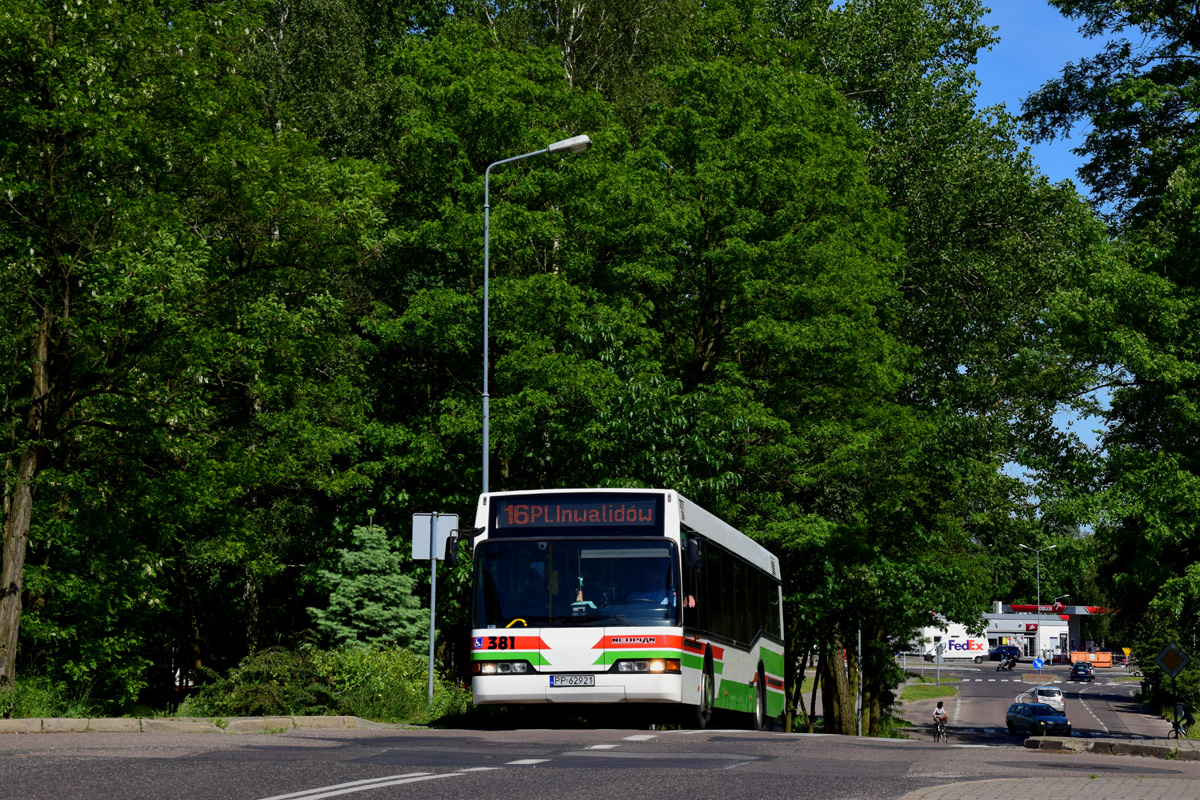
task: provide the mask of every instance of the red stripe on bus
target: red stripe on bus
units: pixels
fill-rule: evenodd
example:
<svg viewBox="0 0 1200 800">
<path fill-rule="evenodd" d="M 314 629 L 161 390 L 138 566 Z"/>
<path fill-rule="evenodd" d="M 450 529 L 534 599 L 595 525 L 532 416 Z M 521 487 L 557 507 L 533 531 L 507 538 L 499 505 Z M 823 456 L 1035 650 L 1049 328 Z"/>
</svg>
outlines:
<svg viewBox="0 0 1200 800">
<path fill-rule="evenodd" d="M 683 639 L 683 649 L 689 652 L 697 654 L 703 654 L 705 643 L 698 640 L 693 640 Z M 723 659 L 724 649 L 715 645 L 709 645 L 714 659 L 719 661 Z"/>
<path fill-rule="evenodd" d="M 681 636 L 650 634 L 645 635 L 614 635 L 602 637 L 591 649 L 632 649 L 661 648 L 680 649 L 683 645 L 683 640 Z"/>
</svg>

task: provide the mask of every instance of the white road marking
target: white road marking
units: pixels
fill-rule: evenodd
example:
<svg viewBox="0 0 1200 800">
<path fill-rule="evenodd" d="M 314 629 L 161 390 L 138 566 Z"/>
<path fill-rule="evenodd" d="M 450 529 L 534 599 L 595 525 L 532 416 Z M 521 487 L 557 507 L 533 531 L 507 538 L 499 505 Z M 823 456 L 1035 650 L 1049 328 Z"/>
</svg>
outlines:
<svg viewBox="0 0 1200 800">
<path fill-rule="evenodd" d="M 592 750 L 607 750 L 616 748 L 619 745 L 615 744 L 598 744 L 587 747 L 587 749 Z"/>
<path fill-rule="evenodd" d="M 623 741 L 647 741 L 658 737 L 655 735 L 641 734 L 643 735 L 636 735 L 625 737 L 624 736 Z"/>
<path fill-rule="evenodd" d="M 506 762 L 506 765 L 533 765 L 549 761 L 549 759 L 521 759 L 510 762 Z"/>
<path fill-rule="evenodd" d="M 438 774 L 414 773 L 363 780 L 328 786 L 292 793 L 268 797 L 261 800 L 315 800 L 390 786 L 454 777 L 466 773 L 460 772 Z"/>
<path fill-rule="evenodd" d="M 1103 729 L 1105 733 L 1109 733 L 1108 727 L 1098 718 L 1084 698 L 1082 689 L 1077 693 L 1077 697 L 1080 703 Z M 1096 736 L 1100 734 L 1092 734 Z"/>
</svg>

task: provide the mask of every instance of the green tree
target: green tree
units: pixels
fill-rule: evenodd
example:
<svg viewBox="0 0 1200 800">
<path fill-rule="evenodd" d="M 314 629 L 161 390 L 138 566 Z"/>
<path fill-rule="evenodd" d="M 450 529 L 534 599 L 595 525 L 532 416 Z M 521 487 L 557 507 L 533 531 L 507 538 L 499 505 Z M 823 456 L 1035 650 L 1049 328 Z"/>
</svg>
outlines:
<svg viewBox="0 0 1200 800">
<path fill-rule="evenodd" d="M 871 178 L 886 190 L 889 208 L 902 220 L 899 236 L 905 249 L 895 276 L 897 289 L 880 315 L 886 330 L 913 354 L 906 364 L 909 377 L 888 399 L 893 408 L 874 423 L 890 437 L 866 441 L 856 460 L 846 462 L 848 485 L 835 497 L 853 499 L 839 525 L 814 528 L 811 545 L 798 540 L 801 592 L 810 637 L 833 631 L 832 652 L 843 649 L 862 624 L 866 656 L 862 671 L 872 732 L 877 730 L 890 647 L 924 620 L 909 611 L 937 609 L 967 624 L 975 620 L 993 597 L 987 558 L 1006 559 L 1041 529 L 1027 489 L 1000 469 L 1012 460 L 1043 470 L 1042 493 L 1052 494 L 1073 443 L 1055 432 L 1052 415 L 1063 404 L 1073 404 L 1098 381 L 1093 362 L 1078 357 L 1061 335 L 1095 266 L 1110 263 L 1102 227 L 1069 186 L 1053 186 L 1039 176 L 1018 142 L 1016 122 L 1002 109 L 977 110 L 973 88 L 975 53 L 994 41 L 994 33 L 982 24 L 983 6 L 974 0 L 919 2 L 908 0 L 854 0 L 826 9 L 823 4 L 771 3 L 783 34 L 801 38 L 811 47 L 808 68 L 835 81 L 872 136 L 867 164 Z M 905 601 L 885 608 L 871 592 L 883 586 Z M 829 674 L 831 688 L 848 688 L 854 676 Z M 853 710 L 842 691 L 840 718 L 844 731 Z M 936 563 L 957 579 L 940 579 L 928 569 Z M 843 670 L 842 659 L 826 659 L 828 670 Z M 856 575 L 847 585 L 833 576 Z"/>
<path fill-rule="evenodd" d="M 414 592 L 414 579 L 403 571 L 402 557 L 395 551 L 384 527 L 372 525 L 356 526 L 351 534 L 351 547 L 338 550 L 340 558 L 336 570 L 320 570 L 320 577 L 332 587 L 327 608 L 308 608 L 309 613 L 320 631 L 335 645 L 360 644 L 395 644 L 412 649 L 421 640 L 423 615 L 419 598 Z"/>
<path fill-rule="evenodd" d="M 1197 20 L 1193 9 L 1162 1 L 1059 0 L 1053 4 L 1068 17 L 1079 20 L 1083 34 L 1109 38 L 1101 54 L 1065 66 L 1061 75 L 1025 100 L 1025 113 L 1042 139 L 1068 134 L 1076 123 L 1085 122 L 1088 130 L 1077 152 L 1088 160 L 1079 173 L 1098 204 L 1104 204 L 1125 265 L 1098 277 L 1071 330 L 1081 351 L 1113 371 L 1103 465 L 1088 475 L 1077 504 L 1096 503 L 1100 517 L 1097 533 L 1101 577 L 1115 606 L 1122 609 L 1116 628 L 1141 645 L 1143 659 L 1154 655 L 1168 636 L 1190 639 L 1200 622 L 1194 583 L 1195 564 L 1200 562 L 1200 532 L 1196 525 L 1200 476 L 1195 444 L 1200 427 L 1200 365 L 1196 321 L 1200 314 L 1196 274 L 1198 200 L 1195 177 L 1198 166 L 1194 119 L 1197 108 Z"/>
<path fill-rule="evenodd" d="M 29 2 L 3 12 L 0 153 L 0 247 L 8 274 L 3 414 L 6 433 L 3 582 L 0 604 L 0 686 L 13 680 L 23 600 L 35 608 L 46 636 L 25 651 L 68 661 L 80 681 L 99 672 L 90 630 L 107 630 L 121 642 L 108 647 L 110 662 L 142 663 L 148 659 L 139 622 L 149 619 L 180 562 L 185 529 L 233 546 L 210 548 L 209 553 L 254 552 L 252 522 L 264 506 L 229 515 L 224 490 L 235 484 L 241 492 L 297 477 L 286 466 L 348 448 L 346 434 L 317 424 L 334 396 L 345 396 L 345 357 L 324 333 L 338 303 L 328 296 L 329 275 L 366 256 L 384 185 L 371 167 L 350 159 L 329 163 L 295 132 L 259 126 L 251 113 L 255 88 L 238 64 L 256 20 L 229 5 L 194 11 L 147 1 L 91 7 Z M 239 411 L 290 447 L 273 449 L 278 462 L 250 477 L 206 457 L 246 432 L 219 427 Z M 90 570 L 126 590 L 107 602 L 79 578 Z M 41 572 L 31 594 L 24 591 L 25 555 L 32 540 Z M 331 372 L 299 375 L 279 368 L 322 360 Z M 242 438 L 241 467 L 253 462 L 259 438 Z M 98 617 L 73 616 L 79 588 Z M 235 394 L 244 402 L 232 409 L 225 403 Z M 271 415 L 284 404 L 290 415 Z"/>
</svg>

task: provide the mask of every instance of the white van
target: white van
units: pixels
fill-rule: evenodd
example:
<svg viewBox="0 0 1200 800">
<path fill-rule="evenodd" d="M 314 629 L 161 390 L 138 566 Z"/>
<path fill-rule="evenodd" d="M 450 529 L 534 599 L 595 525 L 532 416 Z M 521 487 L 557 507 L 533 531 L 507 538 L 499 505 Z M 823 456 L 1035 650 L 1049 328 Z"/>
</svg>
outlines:
<svg viewBox="0 0 1200 800">
<path fill-rule="evenodd" d="M 933 661 L 941 646 L 941 655 L 944 660 L 970 660 L 978 664 L 989 658 L 989 646 L 986 637 L 979 635 L 971 635 L 963 624 L 946 621 L 945 628 L 933 626 L 923 629 L 920 634 L 920 640 L 923 644 L 923 654 L 926 661 Z"/>
</svg>

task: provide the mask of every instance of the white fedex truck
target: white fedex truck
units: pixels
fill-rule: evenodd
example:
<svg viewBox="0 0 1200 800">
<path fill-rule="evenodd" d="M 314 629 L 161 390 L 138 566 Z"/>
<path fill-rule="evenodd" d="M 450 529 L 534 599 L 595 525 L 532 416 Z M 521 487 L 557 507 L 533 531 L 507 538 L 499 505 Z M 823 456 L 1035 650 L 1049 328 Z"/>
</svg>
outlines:
<svg viewBox="0 0 1200 800">
<path fill-rule="evenodd" d="M 925 661 L 933 661 L 939 650 L 944 660 L 970 660 L 977 664 L 989 659 L 989 645 L 985 636 L 971 634 L 964 625 L 939 618 L 940 625 L 935 624 L 924 628 L 919 635 L 919 646 Z"/>
</svg>

